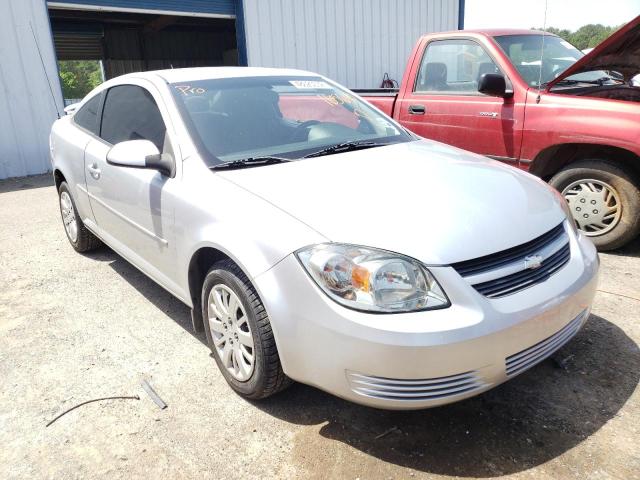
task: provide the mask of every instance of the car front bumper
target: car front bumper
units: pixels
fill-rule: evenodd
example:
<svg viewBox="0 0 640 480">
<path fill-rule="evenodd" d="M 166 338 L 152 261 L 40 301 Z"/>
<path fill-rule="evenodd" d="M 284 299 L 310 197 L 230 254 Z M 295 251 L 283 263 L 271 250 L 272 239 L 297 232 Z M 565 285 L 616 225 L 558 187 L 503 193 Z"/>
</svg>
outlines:
<svg viewBox="0 0 640 480">
<path fill-rule="evenodd" d="M 546 358 L 573 337 L 588 318 L 596 287 L 599 262 L 596 250 L 586 236 L 570 234 L 571 258 L 564 267 L 545 281 L 518 293 L 497 299 L 489 299 L 476 292 L 452 267 L 429 267 L 451 300 L 451 308 L 400 314 L 372 314 L 347 309 L 327 297 L 306 273 L 294 255 L 290 255 L 254 280 L 270 317 L 284 371 L 292 379 L 312 385 L 353 402 L 386 409 L 420 409 L 458 401 L 480 393 L 510 379 Z"/>
</svg>

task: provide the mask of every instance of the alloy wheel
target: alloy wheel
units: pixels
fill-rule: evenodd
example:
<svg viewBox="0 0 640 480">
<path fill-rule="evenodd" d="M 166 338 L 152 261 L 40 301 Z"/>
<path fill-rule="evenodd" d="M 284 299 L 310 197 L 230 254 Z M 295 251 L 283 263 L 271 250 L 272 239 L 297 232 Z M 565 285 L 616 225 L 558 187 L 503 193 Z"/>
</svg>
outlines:
<svg viewBox="0 0 640 480">
<path fill-rule="evenodd" d="M 255 355 L 253 337 L 246 312 L 239 298 L 230 288 L 223 284 L 217 284 L 210 290 L 208 302 L 209 325 L 214 346 L 224 366 L 235 379 L 242 382 L 247 381 L 253 373 L 255 364 Z"/>
<path fill-rule="evenodd" d="M 78 228 L 75 211 L 69 194 L 64 190 L 60 195 L 60 206 L 64 227 L 69 238 L 73 243 L 77 242 L 78 234 Z"/>
</svg>

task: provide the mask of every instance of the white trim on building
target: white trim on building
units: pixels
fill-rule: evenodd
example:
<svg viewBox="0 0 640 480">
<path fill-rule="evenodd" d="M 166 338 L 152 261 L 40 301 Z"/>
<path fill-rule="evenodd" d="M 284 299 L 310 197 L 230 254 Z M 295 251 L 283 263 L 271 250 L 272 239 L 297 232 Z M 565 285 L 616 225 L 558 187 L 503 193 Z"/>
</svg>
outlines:
<svg viewBox="0 0 640 480">
<path fill-rule="evenodd" d="M 220 18 L 231 19 L 235 18 L 235 15 L 221 14 L 203 13 L 188 11 L 160 10 L 154 9 L 101 6 L 85 4 L 74 4 L 63 2 L 47 1 L 48 8 L 75 10 L 111 12 L 116 12 L 135 13 L 161 15 L 182 16 L 208 18 Z"/>
</svg>

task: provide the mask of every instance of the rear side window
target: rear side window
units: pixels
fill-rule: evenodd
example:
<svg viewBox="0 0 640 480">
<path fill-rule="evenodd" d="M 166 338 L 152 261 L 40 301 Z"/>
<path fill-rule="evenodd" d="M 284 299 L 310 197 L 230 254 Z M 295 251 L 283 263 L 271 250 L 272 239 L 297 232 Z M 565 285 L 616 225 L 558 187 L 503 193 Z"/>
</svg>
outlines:
<svg viewBox="0 0 640 480">
<path fill-rule="evenodd" d="M 98 94 L 91 99 L 73 115 L 73 121 L 78 125 L 96 135 L 98 134 L 98 112 L 102 95 Z"/>
<path fill-rule="evenodd" d="M 109 143 L 114 144 L 129 140 L 145 139 L 154 143 L 162 152 L 166 129 L 165 125 L 158 107 L 150 93 L 142 87 L 131 85 L 114 86 L 108 91 L 103 110 L 100 137 Z"/>
<path fill-rule="evenodd" d="M 478 94 L 478 85 L 481 75 L 489 73 L 500 73 L 499 69 L 483 48 L 477 43 L 467 40 L 445 40 L 441 41 L 435 41 L 429 44 L 423 57 L 414 91 L 421 92 L 454 92 L 473 94 Z"/>
</svg>

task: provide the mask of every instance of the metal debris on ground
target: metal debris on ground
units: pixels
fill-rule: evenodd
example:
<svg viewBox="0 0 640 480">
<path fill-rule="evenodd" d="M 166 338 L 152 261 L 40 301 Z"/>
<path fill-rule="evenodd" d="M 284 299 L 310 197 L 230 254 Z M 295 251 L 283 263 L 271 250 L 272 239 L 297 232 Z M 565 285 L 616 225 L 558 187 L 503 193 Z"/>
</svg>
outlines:
<svg viewBox="0 0 640 480">
<path fill-rule="evenodd" d="M 148 381 L 143 379 L 141 382 L 142 387 L 149 396 L 156 404 L 161 410 L 167 408 L 167 404 L 162 400 L 149 383 Z"/>
<path fill-rule="evenodd" d="M 394 426 L 380 434 L 375 437 L 376 440 L 384 437 L 393 432 L 397 430 L 397 428 L 398 427 Z"/>
<path fill-rule="evenodd" d="M 551 359 L 553 363 L 556 368 L 565 370 L 569 369 L 567 367 L 569 360 L 570 360 L 575 356 L 572 354 L 563 359 L 557 358 L 559 357 L 552 356 Z"/>
<path fill-rule="evenodd" d="M 125 399 L 138 400 L 141 398 L 136 395 L 134 396 L 121 396 L 105 397 L 93 399 L 83 402 L 72 407 L 66 410 L 47 423 L 46 428 L 52 424 L 60 418 L 70 412 L 84 405 L 95 402 L 106 400 L 123 400 Z"/>
</svg>

